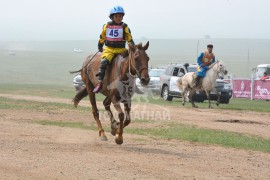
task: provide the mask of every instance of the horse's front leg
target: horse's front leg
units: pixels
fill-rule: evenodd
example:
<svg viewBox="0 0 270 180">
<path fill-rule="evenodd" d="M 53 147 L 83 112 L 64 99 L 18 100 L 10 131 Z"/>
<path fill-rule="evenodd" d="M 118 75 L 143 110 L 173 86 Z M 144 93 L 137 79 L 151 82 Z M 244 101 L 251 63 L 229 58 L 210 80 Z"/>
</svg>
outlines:
<svg viewBox="0 0 270 180">
<path fill-rule="evenodd" d="M 207 90 L 205 90 L 206 94 L 209 104 L 209 108 L 212 108 L 210 98 L 210 92 Z"/>
<path fill-rule="evenodd" d="M 219 106 L 220 102 L 220 94 L 216 89 L 217 96 L 217 100 L 216 105 Z"/>
<path fill-rule="evenodd" d="M 99 133 L 99 134 L 101 141 L 106 141 L 108 140 L 106 136 L 103 128 L 102 127 L 101 123 L 99 119 L 99 112 L 97 108 L 95 95 L 92 91 L 90 88 L 90 91 L 87 87 L 87 89 L 89 96 L 90 102 L 92 106 L 92 111 L 94 118 L 96 121 L 98 127 Z"/>
<path fill-rule="evenodd" d="M 123 126 L 124 118 L 124 114 L 120 105 L 120 101 L 119 103 L 114 97 L 112 100 L 114 106 L 118 113 L 118 117 L 120 122 L 119 126 L 119 130 L 118 128 L 116 134 L 117 132 L 117 134 L 115 138 L 115 142 L 118 144 L 122 144 L 123 142 L 123 135 L 122 137 L 123 131 Z"/>
<path fill-rule="evenodd" d="M 124 123 L 124 127 L 128 126 L 131 121 L 130 114 L 131 106 L 131 102 L 127 102 L 129 103 L 124 103 L 124 108 L 126 117 Z"/>
<path fill-rule="evenodd" d="M 119 122 L 118 122 L 114 119 L 113 114 L 110 107 L 111 103 L 111 99 L 107 97 L 106 97 L 103 102 L 103 104 L 105 108 L 105 109 L 107 112 L 111 122 L 111 133 L 114 137 L 116 134 L 117 128 L 119 128 Z"/>
</svg>

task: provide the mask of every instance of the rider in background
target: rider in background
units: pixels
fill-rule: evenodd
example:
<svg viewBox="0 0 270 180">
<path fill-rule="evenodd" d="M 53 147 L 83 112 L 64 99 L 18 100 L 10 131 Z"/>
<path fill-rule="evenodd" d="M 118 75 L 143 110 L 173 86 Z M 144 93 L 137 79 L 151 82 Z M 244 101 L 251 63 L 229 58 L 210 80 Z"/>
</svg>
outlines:
<svg viewBox="0 0 270 180">
<path fill-rule="evenodd" d="M 130 29 L 129 30 L 128 25 L 123 22 L 122 21 L 125 14 L 124 9 L 120 6 L 114 6 L 110 11 L 109 18 L 113 21 L 110 21 L 106 24 L 103 27 L 98 43 L 98 47 L 99 51 L 103 53 L 101 57 L 101 63 L 100 67 L 99 72 L 96 76 L 98 77 L 99 83 L 92 92 L 97 93 L 101 90 L 104 77 L 107 66 L 112 60 L 116 54 L 120 54 L 126 50 L 125 45 L 126 45 L 126 41 L 134 46 L 135 45 L 133 40 L 132 37 Z M 104 43 L 106 45 L 104 49 L 103 51 L 103 47 Z"/>
<path fill-rule="evenodd" d="M 212 43 L 207 45 L 207 50 L 201 53 L 197 59 L 197 64 L 200 66 L 197 69 L 195 83 L 194 82 L 194 87 L 198 86 L 201 79 L 203 77 L 206 75 L 206 71 L 209 69 L 209 65 L 213 64 L 215 61 L 215 55 L 212 53 L 213 47 Z"/>
<path fill-rule="evenodd" d="M 264 74 L 260 79 L 260 80 L 265 81 L 267 79 L 269 79 L 269 75 L 268 77 L 267 72 L 264 72 Z"/>
</svg>

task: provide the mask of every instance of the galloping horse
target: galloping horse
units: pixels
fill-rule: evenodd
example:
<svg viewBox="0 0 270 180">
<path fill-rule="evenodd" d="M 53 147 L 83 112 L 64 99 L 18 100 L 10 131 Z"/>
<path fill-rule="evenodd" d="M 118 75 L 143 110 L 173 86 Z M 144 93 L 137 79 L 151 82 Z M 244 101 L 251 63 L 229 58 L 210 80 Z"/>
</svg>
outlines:
<svg viewBox="0 0 270 180">
<path fill-rule="evenodd" d="M 111 124 L 111 134 L 116 136 L 115 141 L 118 145 L 123 143 L 123 128 L 130 123 L 131 98 L 134 92 L 135 88 L 135 79 L 137 75 L 140 80 L 142 85 L 148 85 L 150 80 L 148 72 L 148 64 L 149 58 L 146 52 L 150 43 L 148 41 L 145 46 L 142 46 L 142 42 L 134 47 L 129 44 L 128 57 L 124 57 L 118 54 L 110 64 L 106 71 L 101 92 L 101 93 L 107 97 L 103 100 L 103 104 L 110 118 Z M 98 80 L 96 76 L 98 72 L 100 64 L 101 53 L 98 53 L 93 56 L 87 57 L 84 62 L 81 70 L 72 72 L 70 73 L 81 72 L 82 79 L 85 84 L 85 88 L 77 93 L 73 100 L 75 108 L 81 100 L 88 95 L 92 106 L 92 111 L 93 115 L 98 127 L 100 139 L 103 141 L 107 141 L 107 138 L 101 124 L 99 117 L 99 112 L 97 108 L 95 94 L 93 91 L 94 87 L 98 84 Z M 114 118 L 110 108 L 112 102 L 118 113 L 119 123 Z M 121 108 L 120 103 L 124 104 L 125 115 Z"/>
<path fill-rule="evenodd" d="M 227 74 L 227 70 L 226 70 L 224 65 L 221 61 L 217 61 L 209 66 L 209 70 L 206 72 L 206 76 L 202 79 L 202 85 L 198 87 L 192 87 L 194 86 L 193 83 L 194 83 L 193 79 L 195 74 L 194 73 L 196 72 L 191 72 L 187 73 L 182 77 L 179 78 L 177 82 L 178 87 L 182 89 L 182 96 L 183 98 L 182 105 L 185 105 L 186 99 L 186 94 L 189 90 L 189 98 L 191 102 L 193 107 L 198 108 L 194 103 L 193 98 L 193 96 L 196 91 L 197 90 L 202 91 L 200 90 L 204 90 L 207 96 L 207 98 L 209 102 L 209 108 L 211 108 L 210 96 L 209 95 L 210 91 L 216 91 L 216 80 L 218 76 L 219 73 Z M 219 93 L 217 93 L 218 97 L 216 105 L 218 106 L 219 105 L 220 97 Z"/>
</svg>

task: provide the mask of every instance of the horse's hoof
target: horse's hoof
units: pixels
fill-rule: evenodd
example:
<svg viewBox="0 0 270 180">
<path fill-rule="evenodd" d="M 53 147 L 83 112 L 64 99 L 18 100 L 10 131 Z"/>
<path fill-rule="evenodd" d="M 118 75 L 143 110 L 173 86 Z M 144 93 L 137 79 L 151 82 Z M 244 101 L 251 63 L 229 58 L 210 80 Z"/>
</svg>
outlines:
<svg viewBox="0 0 270 180">
<path fill-rule="evenodd" d="M 117 131 L 117 129 L 111 129 L 111 133 L 114 137 L 116 135 Z"/>
<path fill-rule="evenodd" d="M 108 140 L 103 129 L 99 131 L 99 136 L 101 141 L 107 141 Z"/>
<path fill-rule="evenodd" d="M 107 137 L 104 135 L 105 136 L 101 136 L 100 139 L 102 141 L 108 141 Z"/>
<path fill-rule="evenodd" d="M 123 137 L 121 136 L 122 137 L 117 137 L 115 138 L 115 142 L 120 145 L 123 143 Z"/>
</svg>

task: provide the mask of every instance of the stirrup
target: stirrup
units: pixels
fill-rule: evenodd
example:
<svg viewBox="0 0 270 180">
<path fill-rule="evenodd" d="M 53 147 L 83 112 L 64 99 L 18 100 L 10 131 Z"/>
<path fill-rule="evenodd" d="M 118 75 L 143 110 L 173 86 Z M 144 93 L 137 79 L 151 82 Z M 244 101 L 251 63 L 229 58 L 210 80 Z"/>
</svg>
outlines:
<svg viewBox="0 0 270 180">
<path fill-rule="evenodd" d="M 93 92 L 95 93 L 99 93 L 99 91 L 100 91 L 102 87 L 101 83 L 100 83 L 94 88 Z"/>
<path fill-rule="evenodd" d="M 198 87 L 199 87 L 200 83 L 199 81 L 195 81 L 193 85 L 193 88 Z"/>
</svg>

